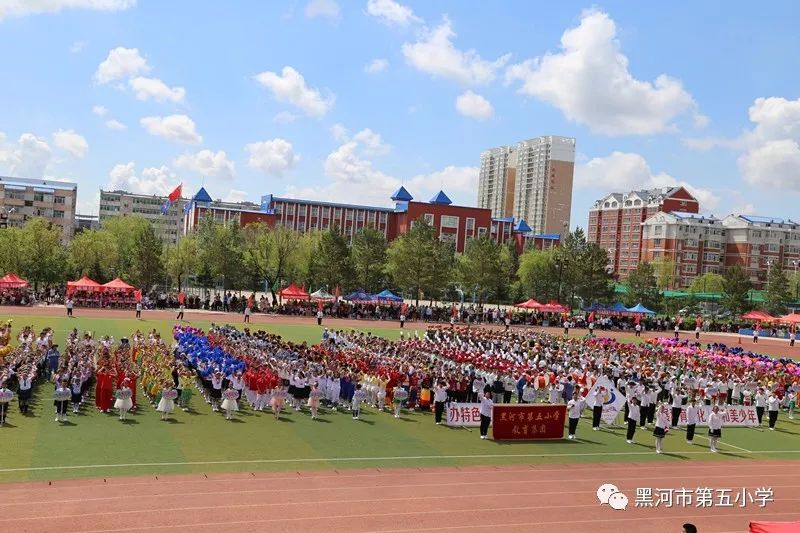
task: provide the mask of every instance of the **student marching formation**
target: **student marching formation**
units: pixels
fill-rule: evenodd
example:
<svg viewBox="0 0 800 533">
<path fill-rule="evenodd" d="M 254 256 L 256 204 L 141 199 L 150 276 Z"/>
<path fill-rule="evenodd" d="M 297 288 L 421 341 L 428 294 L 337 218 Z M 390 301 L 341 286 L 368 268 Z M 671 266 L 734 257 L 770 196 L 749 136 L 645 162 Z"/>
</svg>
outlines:
<svg viewBox="0 0 800 533">
<path fill-rule="evenodd" d="M 568 439 L 575 440 L 581 414 L 592 406 L 592 429 L 599 430 L 610 387 L 592 387 L 602 378 L 623 396 L 627 443 L 633 443 L 637 429 L 651 425 L 657 454 L 663 451 L 664 438 L 677 427 L 682 412 L 686 418 L 686 441 L 693 443 L 700 410 L 707 405 L 710 449 L 716 452 L 724 421 L 719 408 L 730 404 L 754 406 L 760 426 L 765 413 L 769 429 L 774 429 L 782 408 L 793 419 L 800 387 L 800 367 L 790 360 L 777 360 L 720 345 L 702 346 L 687 340 L 655 339 L 636 345 L 592 337 L 581 339 L 554 336 L 542 332 L 432 326 L 425 332 L 394 342 L 363 333 L 325 330 L 321 343 L 313 346 L 285 341 L 276 335 L 215 325 L 207 332 L 185 325 L 176 325 L 169 344 L 154 331 L 146 335 L 137 330 L 129 339 L 94 338 L 90 333 L 70 332 L 62 355 L 49 328 L 36 334 L 29 326 L 19 332 L 16 347 L 11 347 L 12 324 L 0 327 L 0 424 L 5 423 L 12 398 L 16 395 L 20 413 L 28 415 L 31 394 L 52 390 L 56 422 L 66 423 L 69 410 L 78 415 L 93 391 L 95 407 L 103 413 L 114 412 L 124 423 L 144 400 L 167 421 L 179 410 L 188 411 L 195 390 L 212 412 L 219 412 L 232 421 L 243 406 L 253 411 L 270 411 L 278 419 L 286 408 L 318 420 L 321 410 L 347 412 L 358 422 L 366 405 L 401 419 L 404 409 L 432 409 L 435 423 L 440 424 L 448 402 L 480 403 L 481 438 L 486 439 L 495 403 L 564 403 L 568 414 Z"/>
</svg>

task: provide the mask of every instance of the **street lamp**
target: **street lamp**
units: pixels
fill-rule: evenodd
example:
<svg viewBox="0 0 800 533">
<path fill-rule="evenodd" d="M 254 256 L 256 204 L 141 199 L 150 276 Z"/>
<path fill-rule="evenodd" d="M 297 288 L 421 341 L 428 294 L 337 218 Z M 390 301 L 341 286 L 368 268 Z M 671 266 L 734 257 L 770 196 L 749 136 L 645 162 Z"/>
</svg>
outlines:
<svg viewBox="0 0 800 533">
<path fill-rule="evenodd" d="M 773 259 L 767 259 L 766 262 L 768 268 L 767 269 L 767 278 L 766 289 L 768 292 L 769 288 L 770 280 L 770 275 L 771 267 L 773 263 Z"/>
<path fill-rule="evenodd" d="M 796 260 L 792 260 L 791 263 L 794 267 L 794 273 L 795 295 L 795 300 L 799 299 L 798 298 L 798 281 L 797 277 L 798 275 L 798 265 L 800 265 L 800 261 Z"/>
</svg>

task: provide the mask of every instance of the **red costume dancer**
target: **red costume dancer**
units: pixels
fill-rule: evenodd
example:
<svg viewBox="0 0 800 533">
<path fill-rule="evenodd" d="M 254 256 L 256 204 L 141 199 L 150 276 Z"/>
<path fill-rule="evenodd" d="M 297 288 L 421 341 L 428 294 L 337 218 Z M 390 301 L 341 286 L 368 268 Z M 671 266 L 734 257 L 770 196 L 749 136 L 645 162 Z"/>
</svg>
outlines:
<svg viewBox="0 0 800 533">
<path fill-rule="evenodd" d="M 95 399 L 96 407 L 100 410 L 105 412 L 111 409 L 112 407 L 113 382 L 112 377 L 107 368 L 102 367 L 97 370 L 96 378 L 97 384 L 96 383 Z"/>
</svg>

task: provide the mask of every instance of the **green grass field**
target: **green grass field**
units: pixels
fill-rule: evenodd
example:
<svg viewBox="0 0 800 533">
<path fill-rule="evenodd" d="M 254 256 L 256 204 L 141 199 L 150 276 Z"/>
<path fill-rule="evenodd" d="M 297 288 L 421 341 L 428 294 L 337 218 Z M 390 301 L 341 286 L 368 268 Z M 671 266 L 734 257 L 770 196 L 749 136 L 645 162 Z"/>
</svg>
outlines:
<svg viewBox="0 0 800 533">
<path fill-rule="evenodd" d="M 235 421 L 227 421 L 195 395 L 190 413 L 175 412 L 172 421 L 162 422 L 152 407 L 146 404 L 125 424 L 114 415 L 97 413 L 90 398 L 81 416 L 71 415 L 69 425 L 55 423 L 49 387 L 40 387 L 35 395 L 32 416 L 22 416 L 12 402 L 7 425 L 1 428 L 0 481 L 10 481 L 151 474 L 382 467 L 409 467 L 558 462 L 628 462 L 709 459 L 724 461 L 740 458 L 800 458 L 800 420 L 790 420 L 782 413 L 776 431 L 725 428 L 721 454 L 708 454 L 705 437 L 697 437 L 694 446 L 687 445 L 682 431 L 672 432 L 665 440 L 666 454 L 655 455 L 651 431 L 639 430 L 634 446 L 625 443 L 623 429 L 591 432 L 588 420 L 581 421 L 578 430 L 579 441 L 508 443 L 479 440 L 477 431 L 434 426 L 431 413 L 409 412 L 401 419 L 366 408 L 360 421 L 353 421 L 349 414 L 324 411 L 321 421 L 312 421 L 307 413 L 287 412 L 280 422 L 267 413 L 254 413 L 243 407 Z M 120 338 L 136 330 L 156 328 L 167 336 L 173 323 L 167 321 L 148 321 L 17 316 L 13 317 L 15 332 L 25 323 L 38 328 L 52 326 L 60 343 L 72 327 Z M 264 327 L 293 341 L 318 342 L 321 330 L 316 326 L 274 325 Z M 376 334 L 397 338 L 397 329 L 364 328 Z M 210 323 L 196 321 L 191 324 L 206 328 Z"/>
</svg>

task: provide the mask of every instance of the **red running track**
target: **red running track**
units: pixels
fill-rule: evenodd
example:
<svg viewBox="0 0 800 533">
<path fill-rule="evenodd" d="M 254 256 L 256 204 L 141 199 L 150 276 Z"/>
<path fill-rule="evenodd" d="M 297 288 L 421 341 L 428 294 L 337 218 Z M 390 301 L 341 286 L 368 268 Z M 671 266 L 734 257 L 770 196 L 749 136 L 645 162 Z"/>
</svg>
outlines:
<svg viewBox="0 0 800 533">
<path fill-rule="evenodd" d="M 635 532 L 650 531 L 679 532 L 684 522 L 693 522 L 702 533 L 747 531 L 750 520 L 790 521 L 800 519 L 800 461 L 746 461 L 728 462 L 679 462 L 664 464 L 531 465 L 417 469 L 381 469 L 308 472 L 163 476 L 34 482 L 0 485 L 0 531 L 58 532 L 117 531 L 218 531 L 222 528 L 237 531 L 300 532 L 316 531 L 337 532 L 501 531 L 506 532 Z M 677 489 L 703 487 L 738 490 L 772 487 L 775 500 L 762 508 L 756 503 L 730 507 L 682 507 L 634 508 L 637 487 Z M 627 510 L 615 510 L 599 503 L 595 492 L 602 483 L 613 483 L 631 500 Z"/>
</svg>

